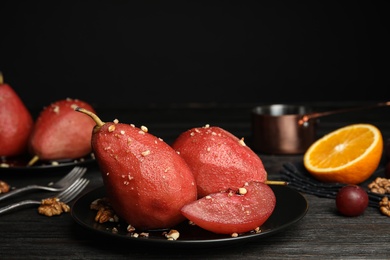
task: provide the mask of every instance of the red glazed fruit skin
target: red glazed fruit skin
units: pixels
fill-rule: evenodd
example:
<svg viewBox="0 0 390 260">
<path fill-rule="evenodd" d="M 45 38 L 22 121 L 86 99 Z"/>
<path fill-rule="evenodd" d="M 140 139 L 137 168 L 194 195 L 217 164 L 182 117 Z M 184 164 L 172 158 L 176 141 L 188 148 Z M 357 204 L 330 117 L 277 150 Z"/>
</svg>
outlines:
<svg viewBox="0 0 390 260">
<path fill-rule="evenodd" d="M 342 215 L 351 217 L 355 217 L 363 214 L 367 207 L 369 202 L 368 194 L 364 189 L 357 185 L 346 185 L 339 190 L 336 196 L 336 205 L 337 209 Z"/>
</svg>

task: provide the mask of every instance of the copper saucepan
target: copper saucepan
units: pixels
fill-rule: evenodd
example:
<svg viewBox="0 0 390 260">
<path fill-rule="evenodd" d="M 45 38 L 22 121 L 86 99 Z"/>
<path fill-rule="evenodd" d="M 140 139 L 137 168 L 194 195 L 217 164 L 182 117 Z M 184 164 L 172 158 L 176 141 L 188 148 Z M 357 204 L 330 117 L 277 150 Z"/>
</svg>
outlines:
<svg viewBox="0 0 390 260">
<path fill-rule="evenodd" d="M 277 104 L 255 107 L 252 111 L 252 145 L 254 150 L 259 152 L 271 154 L 300 154 L 305 152 L 316 139 L 316 130 L 318 123 L 317 118 L 334 114 L 354 111 L 374 108 L 384 106 L 390 106 L 390 101 L 379 103 L 370 106 L 356 107 L 323 112 L 312 112 L 310 108 L 306 106 L 281 104 Z"/>
</svg>

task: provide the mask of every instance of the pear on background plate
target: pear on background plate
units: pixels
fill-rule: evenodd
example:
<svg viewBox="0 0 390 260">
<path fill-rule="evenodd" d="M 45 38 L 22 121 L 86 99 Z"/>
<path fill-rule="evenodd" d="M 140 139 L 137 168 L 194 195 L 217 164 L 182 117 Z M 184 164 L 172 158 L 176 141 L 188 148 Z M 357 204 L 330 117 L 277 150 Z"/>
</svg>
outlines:
<svg viewBox="0 0 390 260">
<path fill-rule="evenodd" d="M 52 103 L 41 111 L 35 123 L 28 143 L 29 152 L 33 158 L 29 161 L 28 166 L 33 165 L 37 160 L 48 161 L 55 161 L 77 159 L 86 156 L 92 152 L 91 142 L 90 142 L 92 133 L 91 130 L 95 125 L 95 121 L 75 111 L 75 107 L 82 106 L 94 112 L 94 108 L 90 104 L 84 101 L 76 99 L 66 98 Z"/>
<path fill-rule="evenodd" d="M 9 157 L 18 156 L 27 152 L 27 148 L 28 138 L 31 132 L 34 122 L 32 115 L 19 96 L 9 84 L 4 83 L 3 74 L 0 71 L 0 157 Z"/>
<path fill-rule="evenodd" d="M 203 127 L 196 127 L 188 130 L 180 134 L 173 143 L 172 146 L 188 164 L 192 171 L 196 180 L 198 192 L 198 197 L 200 198 L 213 193 L 230 189 L 237 189 L 247 182 L 252 181 L 267 182 L 267 173 L 259 156 L 245 144 L 244 140 L 238 138 L 229 132 L 219 127 L 207 125 Z"/>
<path fill-rule="evenodd" d="M 108 198 L 116 214 L 130 225 L 140 230 L 161 229 L 170 228 L 185 220 L 180 210 L 185 205 L 197 199 L 197 190 L 194 177 L 186 162 L 163 140 L 149 133 L 146 127 L 139 128 L 129 124 L 120 123 L 116 120 L 112 122 L 102 122 L 97 115 L 86 109 L 80 107 L 75 110 L 87 114 L 82 116 L 93 118 L 97 125 L 93 128 L 91 143 L 95 157 L 101 171 L 107 198 Z"/>
</svg>

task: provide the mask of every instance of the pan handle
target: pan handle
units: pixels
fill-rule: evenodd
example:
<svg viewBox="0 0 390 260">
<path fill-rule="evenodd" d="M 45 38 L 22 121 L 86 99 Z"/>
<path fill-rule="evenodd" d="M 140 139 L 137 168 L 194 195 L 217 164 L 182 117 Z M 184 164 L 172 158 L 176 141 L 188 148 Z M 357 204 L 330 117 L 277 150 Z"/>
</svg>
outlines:
<svg viewBox="0 0 390 260">
<path fill-rule="evenodd" d="M 299 120 L 299 124 L 304 126 L 308 125 L 308 121 L 311 119 L 334 114 L 341 113 L 350 112 L 360 110 L 370 109 L 380 107 L 386 106 L 390 106 L 390 101 L 386 101 L 388 102 L 383 102 L 368 106 L 353 107 L 351 108 L 341 109 L 337 110 L 329 111 L 315 113 L 311 113 L 301 116 L 303 117 Z"/>
</svg>

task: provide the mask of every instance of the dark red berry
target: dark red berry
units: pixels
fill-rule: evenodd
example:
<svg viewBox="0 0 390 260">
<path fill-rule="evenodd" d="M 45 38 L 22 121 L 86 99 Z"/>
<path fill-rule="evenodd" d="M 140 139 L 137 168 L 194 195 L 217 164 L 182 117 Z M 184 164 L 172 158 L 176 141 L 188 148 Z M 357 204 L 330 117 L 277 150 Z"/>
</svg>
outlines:
<svg viewBox="0 0 390 260">
<path fill-rule="evenodd" d="M 368 205 L 369 200 L 367 192 L 364 189 L 357 185 L 346 185 L 339 190 L 336 197 L 336 206 L 339 212 L 343 215 L 352 217 L 362 215 L 366 209 Z"/>
</svg>

